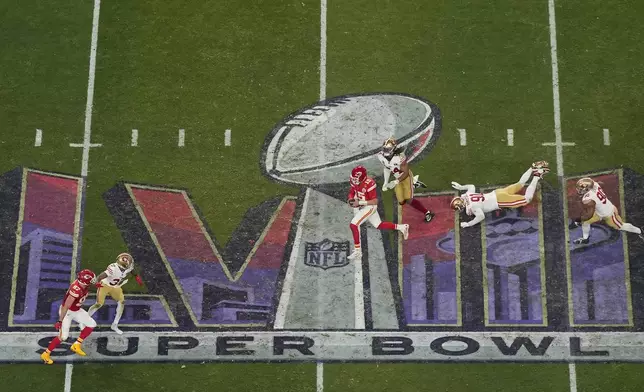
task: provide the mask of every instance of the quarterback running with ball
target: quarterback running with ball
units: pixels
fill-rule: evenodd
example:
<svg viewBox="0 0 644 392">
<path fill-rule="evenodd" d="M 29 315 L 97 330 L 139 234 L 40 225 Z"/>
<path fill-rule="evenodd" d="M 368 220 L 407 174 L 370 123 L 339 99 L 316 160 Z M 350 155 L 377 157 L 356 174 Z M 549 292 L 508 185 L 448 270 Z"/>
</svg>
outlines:
<svg viewBox="0 0 644 392">
<path fill-rule="evenodd" d="M 357 166 L 352 170 L 350 180 L 351 188 L 348 197 L 348 203 L 354 210 L 354 216 L 350 224 L 350 229 L 353 236 L 355 248 L 352 254 L 348 256 L 348 260 L 360 259 L 362 255 L 360 240 L 360 227 L 365 221 L 369 221 L 373 227 L 382 230 L 396 230 L 401 232 L 404 239 L 408 239 L 409 229 L 409 225 L 405 224 L 395 224 L 392 222 L 383 222 L 380 217 L 377 208 L 378 202 L 376 188 L 376 183 L 372 178 L 368 177 L 365 167 L 361 166 Z"/>
<path fill-rule="evenodd" d="M 475 217 L 467 222 L 461 222 L 460 226 L 464 228 L 476 225 L 485 219 L 485 213 L 491 212 L 503 208 L 520 208 L 530 203 L 535 193 L 538 182 L 549 169 L 548 161 L 540 161 L 535 163 L 521 176 L 520 181 L 505 188 L 500 188 L 488 193 L 476 193 L 474 185 L 461 185 L 452 181 L 452 188 L 467 192 L 458 197 L 453 198 L 450 204 L 451 208 L 458 212 L 465 211 L 467 215 Z M 524 188 L 530 180 L 530 185 L 526 188 L 525 196 L 517 193 Z"/>
<path fill-rule="evenodd" d="M 111 325 L 111 329 L 118 334 L 124 333 L 117 327 L 123 313 L 125 300 L 122 288 L 128 281 L 127 276 L 132 272 L 138 284 L 142 287 L 143 283 L 141 277 L 134 272 L 134 261 L 132 256 L 127 253 L 122 253 L 117 256 L 116 261 L 108 266 L 107 269 L 98 276 L 97 291 L 97 299 L 95 304 L 90 307 L 89 314 L 91 316 L 99 309 L 103 306 L 106 296 L 109 295 L 117 302 L 117 307 L 115 317 Z M 80 324 L 81 330 L 84 326 Z"/>
</svg>

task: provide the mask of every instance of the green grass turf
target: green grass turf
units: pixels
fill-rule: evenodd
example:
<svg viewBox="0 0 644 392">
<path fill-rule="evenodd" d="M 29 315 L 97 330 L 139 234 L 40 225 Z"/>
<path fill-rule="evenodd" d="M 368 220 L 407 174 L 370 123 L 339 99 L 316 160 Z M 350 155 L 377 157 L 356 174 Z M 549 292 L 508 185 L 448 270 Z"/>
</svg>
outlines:
<svg viewBox="0 0 644 392">
<path fill-rule="evenodd" d="M 93 150 L 91 156 L 83 257 L 93 268 L 102 268 L 124 244 L 104 204 L 101 194 L 120 180 L 187 188 L 212 228 L 220 244 L 224 245 L 248 208 L 274 196 L 297 193 L 296 189 L 279 186 L 260 175 L 259 158 L 264 137 L 283 116 L 318 99 L 319 18 L 311 12 L 317 2 L 224 2 L 199 5 L 194 3 L 154 1 L 128 4 L 106 3 L 101 13 L 101 38 L 99 42 L 93 140 L 104 144 L 105 148 Z M 178 128 L 186 128 L 186 148 L 177 148 Z M 130 147 L 130 133 L 133 128 L 139 129 L 139 148 Z M 224 147 L 224 129 L 232 129 L 232 147 Z"/>
<path fill-rule="evenodd" d="M 69 148 L 69 143 L 82 142 L 88 70 L 88 59 L 91 25 L 91 4 L 67 0 L 56 2 L 55 8 L 50 4 L 32 0 L 16 2 L 1 2 L 0 7 L 0 33 L 4 45 L 0 51 L 0 167 L 2 173 L 21 165 L 62 172 L 79 173 L 81 150 Z M 44 131 L 42 148 L 34 148 L 34 140 L 37 127 Z"/>
<path fill-rule="evenodd" d="M 398 91 L 416 94 L 428 98 L 440 107 L 443 118 L 442 135 L 430 155 L 412 168 L 431 189 L 436 191 L 450 189 L 450 181 L 493 185 L 515 182 L 532 161 L 543 159 L 555 162 L 554 148 L 541 146 L 542 142 L 554 141 L 551 82 L 546 9 L 541 1 L 420 2 L 404 0 L 399 2 L 381 2 L 374 8 L 369 1 L 331 4 L 329 9 L 328 92 L 330 96 L 356 91 Z M 515 147 L 507 147 L 506 131 L 509 127 L 515 130 Z M 459 128 L 467 129 L 467 147 L 459 146 Z M 369 9 L 369 23 L 365 23 L 363 13 Z"/>
<path fill-rule="evenodd" d="M 631 392 L 641 391 L 644 384 L 644 364 L 581 364 L 576 366 L 578 390 L 585 392 L 604 392 L 608 391 Z"/>
<path fill-rule="evenodd" d="M 591 169 L 625 165 L 644 173 L 644 161 L 641 152 L 644 148 L 644 140 L 641 136 L 641 127 L 644 122 L 644 97 L 641 88 L 644 83 L 644 69 L 640 66 L 644 61 L 644 54 L 640 49 L 644 31 L 640 18 L 644 13 L 644 2 L 633 0 L 610 0 L 606 1 L 593 0 L 585 2 L 558 2 L 557 21 L 559 50 L 562 111 L 562 123 L 564 139 L 579 144 L 573 148 L 566 148 L 565 165 L 567 171 L 587 171 Z M 602 128 L 610 128 L 611 146 L 603 146 Z"/>
<path fill-rule="evenodd" d="M 225 392 L 307 392 L 316 390 L 315 377 L 315 364 L 178 364 L 125 365 L 103 364 L 86 364 L 74 366 L 72 392 L 78 392 L 86 389 L 88 380 L 107 392 L 175 391 L 190 392 L 212 391 Z"/>
<path fill-rule="evenodd" d="M 83 264 L 100 270 L 125 246 L 100 196 L 117 181 L 124 180 L 189 188 L 221 243 L 225 243 L 248 207 L 276 195 L 295 194 L 298 190 L 276 185 L 261 176 L 257 160 L 266 133 L 285 115 L 318 99 L 319 1 L 264 1 L 250 3 L 241 1 L 200 4 L 190 2 L 102 3 L 94 114 L 93 141 L 105 146 L 92 150 L 83 249 Z M 495 184 L 514 181 L 532 160 L 544 158 L 555 163 L 554 148 L 541 147 L 542 142 L 554 141 L 547 8 L 546 0 L 447 2 L 330 2 L 328 13 L 328 96 L 367 91 L 397 91 L 421 95 L 438 104 L 443 114 L 443 134 L 432 154 L 413 168 L 433 190 L 447 189 L 451 180 Z M 64 1 L 51 5 L 31 1 L 0 5 L 0 30 L 6 44 L 0 54 L 0 170 L 22 165 L 75 174 L 80 173 L 80 150 L 69 149 L 68 143 L 82 140 L 92 4 Z M 583 4 L 558 2 L 557 13 L 564 140 L 578 143 L 565 149 L 566 172 L 587 171 L 622 164 L 644 171 L 638 127 L 642 122 L 642 52 L 638 50 L 644 31 L 638 17 L 644 6 L 636 1 L 591 1 Z M 432 386 L 432 391 L 568 391 L 567 365 L 325 364 L 325 391 L 418 391 Z M 159 364 L 129 365 L 96 364 L 75 366 L 72 391 L 81 391 L 90 383 L 108 391 L 175 390 L 314 391 L 315 365 L 219 364 Z M 640 391 L 642 365 L 577 365 L 579 391 Z M 0 380 L 13 391 L 62 390 L 65 366 L 0 365 Z M 43 148 L 32 148 L 35 128 L 45 129 Z M 129 148 L 130 129 L 140 129 L 139 148 Z M 187 130 L 186 148 L 176 148 L 177 129 Z M 233 129 L 233 147 L 223 148 L 223 130 Z M 612 146 L 602 146 L 601 131 L 605 127 L 611 129 Z M 505 129 L 515 129 L 515 147 L 505 146 Z M 460 148 L 457 128 L 468 129 L 468 145 Z"/>
<path fill-rule="evenodd" d="M 436 392 L 500 392 L 515 391 L 538 392 L 568 392 L 569 388 L 567 366 L 559 364 L 541 364 L 535 365 L 509 364 L 381 364 L 341 364 L 337 365 L 325 365 L 325 392 L 351 391 L 356 392 L 386 392 L 390 391 L 411 392 L 422 390 Z"/>
<path fill-rule="evenodd" d="M 64 385 L 65 365 L 48 366 L 37 364 L 0 364 L 0 390 L 8 392 L 31 392 L 46 389 L 52 391 L 63 391 Z"/>
</svg>

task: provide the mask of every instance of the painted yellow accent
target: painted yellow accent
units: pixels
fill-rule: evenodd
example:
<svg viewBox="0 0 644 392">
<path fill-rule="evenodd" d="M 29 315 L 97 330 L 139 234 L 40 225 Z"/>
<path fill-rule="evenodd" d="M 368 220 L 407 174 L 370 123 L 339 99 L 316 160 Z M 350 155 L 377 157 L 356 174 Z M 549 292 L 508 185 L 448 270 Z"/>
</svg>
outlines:
<svg viewBox="0 0 644 392">
<path fill-rule="evenodd" d="M 14 262 L 12 278 L 12 285 L 10 303 L 8 318 L 8 326 L 15 326 L 13 319 L 15 308 L 16 293 L 19 261 L 20 255 L 20 248 L 22 244 L 22 229 L 24 218 L 24 212 L 26 195 L 27 185 L 27 179 L 28 169 L 23 168 L 22 172 L 21 191 L 19 214 L 16 231 L 16 243 L 14 253 Z"/>
</svg>

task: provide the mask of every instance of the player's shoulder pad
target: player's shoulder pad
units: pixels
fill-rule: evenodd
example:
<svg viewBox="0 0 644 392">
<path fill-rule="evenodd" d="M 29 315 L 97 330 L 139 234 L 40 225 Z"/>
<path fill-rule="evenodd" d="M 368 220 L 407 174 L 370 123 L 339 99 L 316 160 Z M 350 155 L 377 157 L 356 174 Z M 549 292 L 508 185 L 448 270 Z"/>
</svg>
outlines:
<svg viewBox="0 0 644 392">
<path fill-rule="evenodd" d="M 371 177 L 367 177 L 367 179 L 365 181 L 365 186 L 367 186 L 367 187 L 375 184 L 375 182 Z"/>
<path fill-rule="evenodd" d="M 71 286 L 69 290 L 69 294 L 75 297 L 83 293 L 84 290 L 75 282 L 74 282 Z"/>
</svg>

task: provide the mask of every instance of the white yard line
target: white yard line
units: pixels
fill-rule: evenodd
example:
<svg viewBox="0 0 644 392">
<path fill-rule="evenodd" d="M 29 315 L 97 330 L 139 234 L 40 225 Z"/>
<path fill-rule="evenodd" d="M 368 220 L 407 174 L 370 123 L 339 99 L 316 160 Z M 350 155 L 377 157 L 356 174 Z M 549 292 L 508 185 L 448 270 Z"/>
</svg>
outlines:
<svg viewBox="0 0 644 392">
<path fill-rule="evenodd" d="M 65 367 L 65 373 L 64 388 L 64 392 L 70 392 L 71 390 L 71 385 L 73 369 L 73 364 L 71 363 L 67 363 Z"/>
<path fill-rule="evenodd" d="M 550 41 L 551 53 L 552 81 L 554 117 L 555 141 L 557 168 L 557 175 L 562 184 L 564 180 L 563 155 L 563 148 L 565 145 L 574 146 L 574 143 L 564 143 L 562 139 L 561 118 L 561 113 L 559 89 L 558 61 L 556 28 L 555 5 L 555 0 L 548 0 L 549 22 Z M 575 362 L 569 364 L 569 382 L 570 392 L 577 392 L 577 379 Z"/>
<path fill-rule="evenodd" d="M 327 50 L 327 0 L 321 0 L 320 17 L 320 63 L 319 67 L 320 81 L 320 100 L 326 99 L 326 72 Z"/>
<path fill-rule="evenodd" d="M 603 130 L 603 139 L 605 147 L 610 145 L 610 136 L 609 129 L 605 128 Z"/>
<path fill-rule="evenodd" d="M 507 129 L 507 145 L 510 146 L 514 146 L 514 130 L 512 129 Z"/>
<path fill-rule="evenodd" d="M 85 115 L 84 134 L 82 148 L 82 165 L 81 169 L 82 183 L 81 191 L 80 220 L 78 238 L 82 235 L 82 229 L 84 213 L 86 188 L 89 163 L 89 153 L 91 148 L 102 146 L 99 144 L 91 144 L 91 134 L 92 116 L 94 93 L 97 49 L 100 8 L 101 3 L 100 0 L 94 0 L 90 53 L 88 83 Z M 71 392 L 72 380 L 73 364 L 69 362 L 66 366 L 64 392 Z M 80 255 L 80 242 L 79 240 L 78 251 L 78 258 Z M 70 147 L 75 147 L 71 143 Z"/>
<path fill-rule="evenodd" d="M 460 136 L 460 145 L 465 147 L 467 142 L 466 129 L 458 129 Z"/>
<path fill-rule="evenodd" d="M 225 131 L 224 140 L 225 138 L 224 142 L 225 146 L 231 146 L 231 129 L 226 129 Z"/>
<path fill-rule="evenodd" d="M 138 130 L 136 129 L 132 129 L 131 134 L 131 146 L 133 147 L 137 147 L 138 145 Z"/>
<path fill-rule="evenodd" d="M 184 147 L 185 145 L 185 129 L 179 129 L 178 136 L 178 147 Z"/>
<path fill-rule="evenodd" d="M 567 147 L 574 146 L 577 144 L 573 142 L 558 142 L 560 143 L 552 142 L 545 142 L 541 144 L 543 145 L 541 146 L 548 146 L 563 147 Z M 563 168 L 561 173 L 563 174 Z"/>
<path fill-rule="evenodd" d="M 85 115 L 85 122 L 83 143 L 82 164 L 81 177 L 87 177 L 88 172 L 89 154 L 91 146 L 91 130 L 93 103 L 95 82 L 96 57 L 97 51 L 98 32 L 100 9 L 100 0 L 95 0 L 94 3 L 92 28 L 90 53 L 89 72 L 88 80 L 87 97 Z"/>
<path fill-rule="evenodd" d="M 357 259 L 359 260 L 354 260 L 354 315 L 355 313 L 354 328 L 357 329 L 366 329 L 365 320 L 365 313 L 363 277 L 363 263 L 362 258 Z"/>
<path fill-rule="evenodd" d="M 557 53 L 556 23 L 555 14 L 555 5 L 554 0 L 548 0 L 549 16 L 550 45 L 551 49 L 552 83 L 553 97 L 554 119 L 555 140 L 557 167 L 557 175 L 561 180 L 564 174 L 563 163 L 563 149 L 561 123 L 560 97 L 559 92 L 558 58 Z"/>
<path fill-rule="evenodd" d="M 299 258 L 299 248 L 301 244 L 303 225 L 299 221 L 296 232 L 286 273 L 283 281 L 282 292 L 275 317 L 274 325 L 274 329 L 284 329 L 286 315 L 289 304 L 294 282 L 296 265 Z M 305 219 L 307 212 L 310 194 L 314 190 L 309 187 L 306 191 L 300 215 L 300 220 Z"/>
<path fill-rule="evenodd" d="M 323 366 L 323 362 L 317 362 L 316 369 L 316 392 L 323 392 L 324 388 L 323 374 L 324 374 Z"/>
<path fill-rule="evenodd" d="M 570 362 L 572 363 L 569 363 L 569 380 L 570 392 L 577 392 L 577 383 L 576 366 L 574 362 Z"/>
<path fill-rule="evenodd" d="M 42 130 L 40 129 L 36 129 L 36 133 L 34 146 L 36 147 L 40 147 L 42 144 Z"/>
</svg>

